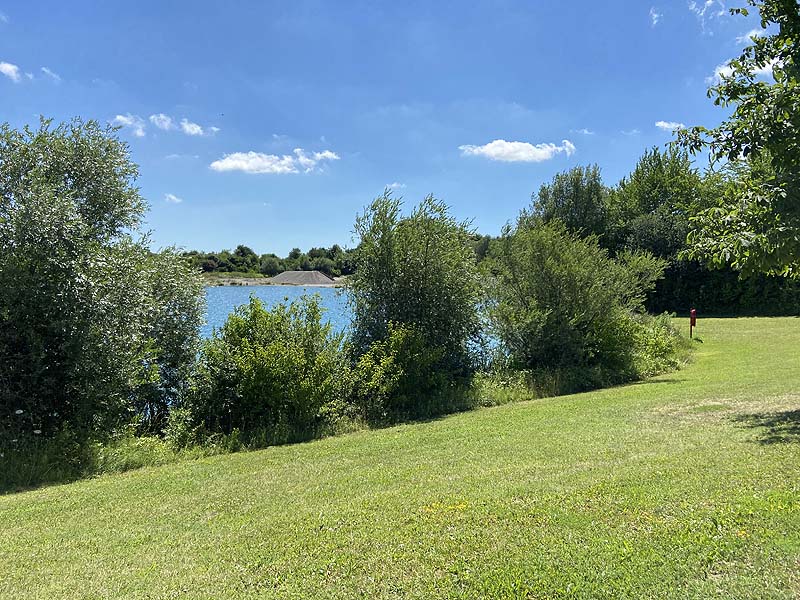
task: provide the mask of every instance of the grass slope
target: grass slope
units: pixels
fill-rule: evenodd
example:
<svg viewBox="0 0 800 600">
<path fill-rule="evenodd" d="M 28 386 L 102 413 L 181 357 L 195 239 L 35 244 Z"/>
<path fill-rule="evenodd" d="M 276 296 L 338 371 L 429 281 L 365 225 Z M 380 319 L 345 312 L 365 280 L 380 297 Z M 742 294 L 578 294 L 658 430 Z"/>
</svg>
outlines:
<svg viewBox="0 0 800 600">
<path fill-rule="evenodd" d="M 253 598 L 607 597 L 656 598 L 791 598 L 800 593 L 800 320 L 792 319 L 701 320 L 699 332 L 703 339 L 693 364 L 677 373 L 638 385 L 477 411 L 434 421 L 255 452 L 209 458 L 0 497 L 0 596 L 24 598 L 134 597 Z"/>
</svg>

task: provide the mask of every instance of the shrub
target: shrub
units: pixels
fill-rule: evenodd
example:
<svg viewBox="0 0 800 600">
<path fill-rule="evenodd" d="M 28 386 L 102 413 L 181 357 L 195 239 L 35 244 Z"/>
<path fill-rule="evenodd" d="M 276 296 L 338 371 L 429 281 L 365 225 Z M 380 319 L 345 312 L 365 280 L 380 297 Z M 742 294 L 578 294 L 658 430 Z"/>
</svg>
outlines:
<svg viewBox="0 0 800 600">
<path fill-rule="evenodd" d="M 241 441 L 248 445 L 266 445 L 310 438 L 318 433 L 329 410 L 347 396 L 348 370 L 342 349 L 342 335 L 332 335 L 330 325 L 322 323 L 322 310 L 316 297 L 305 297 L 289 304 L 279 304 L 268 311 L 258 299 L 252 297 L 249 304 L 237 308 L 222 327 L 202 347 L 197 374 L 186 405 L 194 427 L 200 427 L 203 435 L 220 434 L 229 435 L 238 429 Z"/>
<path fill-rule="evenodd" d="M 410 326 L 390 324 L 387 339 L 374 342 L 367 352 L 361 355 L 356 362 L 353 375 L 353 400 L 365 421 L 376 424 L 416 418 L 423 418 L 467 408 L 470 404 L 467 392 L 468 382 L 451 380 L 447 373 L 438 369 L 445 349 L 441 347 L 431 347 L 422 332 Z"/>
<path fill-rule="evenodd" d="M 500 240 L 494 244 L 487 266 L 494 275 L 489 310 L 497 336 L 507 352 L 513 367 L 540 372 L 547 370 L 558 372 L 558 379 L 566 378 L 567 383 L 554 386 L 574 391 L 627 380 L 636 377 L 635 355 L 638 324 L 636 315 L 642 312 L 646 294 L 663 270 L 664 262 L 642 253 L 625 255 L 617 260 L 611 259 L 593 237 L 583 239 L 556 223 L 542 224 L 540 220 L 523 211 L 515 229 L 507 228 Z"/>
<path fill-rule="evenodd" d="M 382 398 L 368 413 L 388 418 L 412 418 L 431 414 L 434 406 L 450 403 L 441 401 L 467 385 L 477 364 L 474 344 L 481 334 L 478 307 L 481 293 L 470 231 L 466 223 L 459 223 L 450 214 L 445 204 L 429 195 L 406 219 L 400 216 L 401 203 L 388 192 L 374 201 L 355 223 L 360 243 L 356 252 L 356 270 L 348 282 L 353 310 L 352 355 L 359 372 L 363 397 Z M 376 379 L 365 372 L 368 364 L 380 365 L 381 361 L 393 363 L 404 372 Z"/>
<path fill-rule="evenodd" d="M 690 347 L 690 340 L 681 334 L 673 325 L 671 315 L 663 314 L 655 317 L 641 317 L 638 321 L 634 341 L 634 362 L 637 376 L 641 378 L 650 377 L 676 369 L 687 359 Z"/>
</svg>

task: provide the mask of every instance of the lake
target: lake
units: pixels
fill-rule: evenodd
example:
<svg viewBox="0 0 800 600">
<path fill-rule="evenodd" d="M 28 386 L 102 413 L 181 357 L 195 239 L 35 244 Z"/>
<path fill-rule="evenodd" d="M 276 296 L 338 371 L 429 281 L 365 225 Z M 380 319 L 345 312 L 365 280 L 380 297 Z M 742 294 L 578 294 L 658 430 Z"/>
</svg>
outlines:
<svg viewBox="0 0 800 600">
<path fill-rule="evenodd" d="M 201 329 L 202 338 L 210 337 L 213 329 L 221 327 L 236 306 L 248 303 L 251 295 L 258 297 L 268 308 L 282 302 L 294 300 L 304 295 L 319 294 L 321 306 L 326 310 L 322 318 L 331 324 L 335 332 L 343 331 L 349 324 L 351 312 L 347 304 L 347 296 L 342 288 L 266 285 L 255 285 L 253 286 L 219 286 L 206 288 L 207 308 L 206 323 Z"/>
</svg>

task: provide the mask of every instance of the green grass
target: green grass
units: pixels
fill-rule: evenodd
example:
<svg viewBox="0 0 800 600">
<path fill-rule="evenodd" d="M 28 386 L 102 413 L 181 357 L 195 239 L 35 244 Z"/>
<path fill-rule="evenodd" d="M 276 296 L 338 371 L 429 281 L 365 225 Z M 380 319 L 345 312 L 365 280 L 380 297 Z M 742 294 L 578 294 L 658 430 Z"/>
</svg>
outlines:
<svg viewBox="0 0 800 600">
<path fill-rule="evenodd" d="M 560 597 L 655 598 L 791 598 L 800 595 L 800 319 L 701 320 L 695 361 L 681 371 L 643 383 L 601 391 L 484 409 L 433 421 L 247 453 L 209 457 L 0 497 L 0 596 L 24 598 L 272 598 L 556 598 Z"/>
</svg>

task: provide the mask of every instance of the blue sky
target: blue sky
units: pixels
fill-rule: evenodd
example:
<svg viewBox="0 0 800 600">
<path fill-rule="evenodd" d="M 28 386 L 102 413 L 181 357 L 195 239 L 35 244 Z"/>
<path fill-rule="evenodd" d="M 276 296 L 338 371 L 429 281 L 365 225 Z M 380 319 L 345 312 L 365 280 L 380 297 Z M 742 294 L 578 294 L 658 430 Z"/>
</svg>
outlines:
<svg viewBox="0 0 800 600">
<path fill-rule="evenodd" d="M 0 0 L 0 119 L 16 127 L 37 122 L 40 114 L 62 121 L 76 115 L 118 124 L 142 173 L 138 182 L 151 207 L 147 222 L 156 245 L 215 250 L 245 243 L 258 252 L 285 254 L 293 247 L 352 243 L 353 216 L 390 184 L 411 205 L 430 192 L 445 200 L 459 218 L 472 218 L 479 231 L 494 234 L 529 201 L 531 193 L 558 172 L 580 164 L 598 163 L 609 185 L 628 173 L 646 147 L 668 143 L 673 124 L 714 126 L 725 114 L 705 97 L 710 77 L 742 48 L 739 38 L 758 26 L 756 18 L 730 17 L 728 0 L 601 1 L 331 2 L 297 0 L 290 2 L 80 2 Z"/>
</svg>

